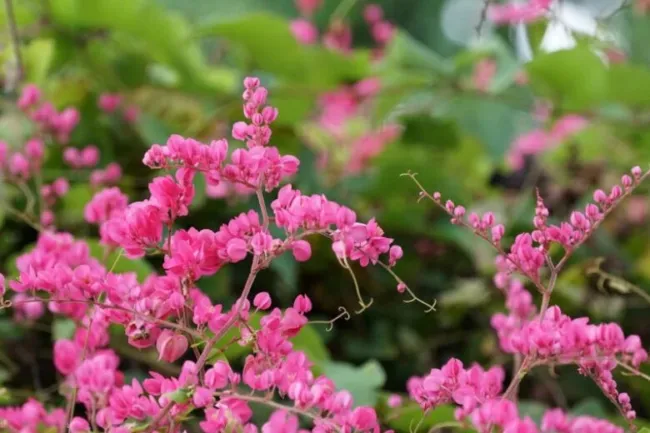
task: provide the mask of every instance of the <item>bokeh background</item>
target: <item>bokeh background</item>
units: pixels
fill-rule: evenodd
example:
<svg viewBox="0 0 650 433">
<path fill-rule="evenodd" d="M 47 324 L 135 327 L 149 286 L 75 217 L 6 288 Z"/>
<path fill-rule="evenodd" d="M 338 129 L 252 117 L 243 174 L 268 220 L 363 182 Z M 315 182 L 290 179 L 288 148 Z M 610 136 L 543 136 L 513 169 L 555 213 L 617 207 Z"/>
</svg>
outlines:
<svg viewBox="0 0 650 433">
<path fill-rule="evenodd" d="M 94 143 L 101 151 L 100 167 L 116 160 L 124 170 L 119 185 L 134 200 L 144 198 L 152 172 L 140 163 L 147 148 L 175 133 L 205 141 L 229 136 L 232 123 L 241 120 L 241 79 L 256 74 L 270 90 L 270 102 L 281 110 L 273 132 L 272 145 L 301 159 L 301 168 L 293 183 L 306 193 L 322 193 L 353 208 L 365 219 L 374 217 L 406 252 L 396 271 L 423 300 L 437 300 L 437 311 L 425 313 L 419 304 L 405 304 L 392 279 L 380 269 L 355 269 L 365 298 L 374 298 L 373 307 L 328 331 L 325 325 L 313 324 L 301 345 L 338 384 L 352 390 L 359 404 L 376 404 L 385 411 L 387 424 L 402 432 L 421 415 L 411 406 L 389 415 L 383 403 L 388 392 L 404 393 L 407 378 L 443 364 L 451 355 L 469 363 L 511 365 L 512 360 L 501 352 L 489 322 L 491 315 L 504 309 L 503 297 L 492 283 L 494 254 L 490 247 L 448 221 L 448 216 L 427 201 L 418 202 L 418 188 L 401 173 L 416 172 L 421 183 L 475 212 L 491 210 L 506 224 L 508 237 L 531 227 L 536 189 L 544 197 L 554 219 L 561 220 L 590 199 L 593 189 L 610 185 L 632 166 L 650 164 L 650 19 L 641 1 L 560 1 L 551 18 L 527 25 L 497 27 L 481 17 L 485 3 L 479 0 L 378 0 L 387 21 L 394 26 L 389 42 L 378 43 L 363 15 L 366 0 L 326 0 L 311 20 L 322 33 L 344 21 L 351 26 L 352 49 L 344 53 L 317 44 L 306 46 L 296 41 L 289 24 L 300 16 L 293 0 L 13 0 L 13 7 L 21 48 L 18 64 L 6 12 L 0 14 L 3 69 L 0 138 L 20 146 L 29 128 L 14 102 L 23 84 L 36 83 L 58 109 L 75 106 L 82 117 L 69 142 L 80 148 Z M 627 333 L 635 333 L 650 342 L 650 303 L 630 290 L 630 284 L 650 293 L 650 199 L 645 186 L 619 209 L 575 256 L 559 280 L 553 300 L 570 316 L 589 316 L 595 321 L 620 321 Z M 45 401 L 57 402 L 56 374 L 52 364 L 52 339 L 70 332 L 69 322 L 47 315 L 36 323 L 17 323 L 8 309 L 0 312 L 0 381 L 2 404 L 16 404 L 32 394 Z M 357 307 L 353 283 L 324 240 L 315 244 L 313 260 L 299 265 L 288 257 L 277 260 L 257 281 L 253 291 L 269 291 L 277 303 L 287 306 L 298 293 L 308 294 L 316 308 L 313 317 L 329 321 L 343 306 L 353 312 Z M 536 370 L 521 385 L 522 408 L 535 418 L 548 406 L 566 407 L 577 413 L 614 418 L 614 410 L 591 382 L 568 367 L 558 371 Z M 55 206 L 57 228 L 94 239 L 98 233 L 83 222 L 83 208 L 94 192 L 83 169 L 71 172 L 51 150 L 43 174 L 46 182 L 65 174 L 72 180 L 71 191 Z M 232 190 L 207 191 L 204 178 L 197 178 L 197 194 L 190 215 L 178 222 L 185 226 L 213 229 L 256 203 Z M 12 276 L 16 254 L 35 242 L 37 231 L 4 213 L 0 203 L 0 271 Z M 238 295 L 249 268 L 245 264 L 228 267 L 198 283 L 214 300 L 228 304 Z M 118 331 L 112 345 L 123 357 L 126 374 L 137 377 L 159 366 L 154 353 L 129 349 Z M 549 131 L 566 115 L 582 117 L 580 129 L 543 145 L 520 140 L 533 130 Z M 621 376 L 621 386 L 630 392 L 640 418 L 650 418 L 650 383 Z M 128 122 L 120 110 L 108 115 L 97 106 L 100 95 L 108 92 L 121 95 L 126 106 L 137 108 L 138 115 Z M 117 267 L 144 275 L 160 266 L 160 261 L 120 261 Z M 585 271 L 597 257 L 605 258 L 603 268 L 613 276 L 599 282 Z M 422 427 L 453 418 L 449 407 L 430 414 Z M 21 206 L 19 195 L 0 182 L 0 199 Z M 381 84 L 368 96 L 355 84 L 371 77 Z"/>
</svg>

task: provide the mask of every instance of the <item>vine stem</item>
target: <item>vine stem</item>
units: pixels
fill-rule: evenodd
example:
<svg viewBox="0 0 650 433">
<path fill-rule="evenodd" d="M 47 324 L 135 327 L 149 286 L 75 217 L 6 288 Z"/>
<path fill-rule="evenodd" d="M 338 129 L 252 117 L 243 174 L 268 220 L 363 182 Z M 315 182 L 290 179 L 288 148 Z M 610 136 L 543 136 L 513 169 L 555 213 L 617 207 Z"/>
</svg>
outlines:
<svg viewBox="0 0 650 433">
<path fill-rule="evenodd" d="M 9 31 L 13 47 L 17 65 L 18 78 L 19 82 L 22 79 L 24 72 L 22 57 L 20 50 L 20 40 L 17 26 L 14 13 L 12 0 L 5 0 L 5 9 L 7 17 Z"/>
<path fill-rule="evenodd" d="M 235 311 L 231 312 L 231 316 L 221 329 L 213 337 L 208 340 L 201 353 L 196 363 L 196 371 L 199 372 L 203 369 L 214 346 L 229 330 L 238 320 L 245 301 L 249 295 L 253 284 L 259 271 L 260 256 L 254 254 L 250 271 L 241 294 L 235 305 Z M 145 433 L 149 433 L 153 432 L 159 423 L 169 414 L 175 403 L 174 401 L 169 401 L 162 409 L 152 420 Z M 261 185 L 257 190 L 257 196 L 259 201 L 265 227 L 268 227 L 269 220 L 262 192 Z"/>
</svg>

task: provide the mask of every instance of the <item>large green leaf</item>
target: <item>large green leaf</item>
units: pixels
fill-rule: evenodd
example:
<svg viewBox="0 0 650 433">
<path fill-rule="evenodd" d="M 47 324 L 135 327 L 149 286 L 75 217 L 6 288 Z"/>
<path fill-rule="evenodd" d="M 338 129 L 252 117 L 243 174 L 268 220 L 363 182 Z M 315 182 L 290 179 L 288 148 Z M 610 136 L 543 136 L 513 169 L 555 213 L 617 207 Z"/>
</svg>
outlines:
<svg viewBox="0 0 650 433">
<path fill-rule="evenodd" d="M 531 130 L 534 126 L 534 120 L 529 112 L 512 106 L 505 102 L 470 96 L 458 96 L 452 100 L 450 114 L 464 130 L 483 144 L 492 160 L 498 163 L 502 161 L 505 154 L 510 147 L 514 139 L 524 132 Z"/>
<path fill-rule="evenodd" d="M 389 413 L 387 422 L 389 426 L 397 431 L 406 433 L 414 431 L 414 426 L 419 425 L 419 431 L 429 431 L 433 428 L 447 426 L 451 423 L 455 426 L 454 407 L 450 405 L 443 405 L 424 413 L 422 409 L 415 403 L 410 403 L 401 407 L 395 409 L 393 413 Z M 473 430 L 455 429 L 453 431 L 469 432 Z"/>
<path fill-rule="evenodd" d="M 328 362 L 323 365 L 323 371 L 325 375 L 332 379 L 339 389 L 346 389 L 352 394 L 356 405 L 368 405 L 373 406 L 376 404 L 379 394 L 379 390 L 383 385 L 386 379 L 384 370 L 377 361 L 371 360 L 359 367 L 347 363 L 337 362 Z"/>
<path fill-rule="evenodd" d="M 444 59 L 425 45 L 411 37 L 407 32 L 399 31 L 391 41 L 386 50 L 385 55 L 380 65 L 382 69 L 402 68 L 409 70 L 413 70 L 428 71 L 432 76 L 435 74 L 450 74 L 454 68 L 453 63 Z"/>
<path fill-rule="evenodd" d="M 567 110 L 580 110 L 588 108 L 603 101 L 607 95 L 607 87 L 608 79 L 606 67 L 598 56 L 588 48 L 583 45 L 570 50 L 564 50 L 538 56 L 526 66 L 531 84 L 540 96 L 548 97 Z"/>
<path fill-rule="evenodd" d="M 61 223 L 68 225 L 82 222 L 84 217 L 84 210 L 86 205 L 93 198 L 93 192 L 88 184 L 79 184 L 71 186 L 67 194 L 63 196 L 61 201 L 62 207 L 60 214 Z"/>
<path fill-rule="evenodd" d="M 631 106 L 632 108 L 650 106 L 650 71 L 646 68 L 639 66 L 628 64 L 616 64 L 611 66 L 608 72 L 608 83 L 609 100 L 619 102 Z"/>
<path fill-rule="evenodd" d="M 220 21 L 201 27 L 200 34 L 222 37 L 230 42 L 243 46 L 247 51 L 253 64 L 263 70 L 277 75 L 292 82 L 292 84 L 305 83 L 316 85 L 333 85 L 342 81 L 359 79 L 369 73 L 369 54 L 357 52 L 348 56 L 316 46 L 307 46 L 298 43 L 290 31 L 288 20 L 271 14 L 257 13 L 238 18 L 230 21 Z"/>
<path fill-rule="evenodd" d="M 146 47 L 145 52 L 159 62 L 172 66 L 183 76 L 190 87 L 226 91 L 232 90 L 236 85 L 236 75 L 232 72 L 217 68 L 209 68 L 205 63 L 199 45 L 192 40 L 190 26 L 181 16 L 167 11 L 152 0 L 133 0 L 117 3 L 112 0 L 50 0 L 49 5 L 51 17 L 56 24 L 78 30 L 90 28 L 106 29 L 125 34 L 133 38 L 134 43 Z"/>
</svg>

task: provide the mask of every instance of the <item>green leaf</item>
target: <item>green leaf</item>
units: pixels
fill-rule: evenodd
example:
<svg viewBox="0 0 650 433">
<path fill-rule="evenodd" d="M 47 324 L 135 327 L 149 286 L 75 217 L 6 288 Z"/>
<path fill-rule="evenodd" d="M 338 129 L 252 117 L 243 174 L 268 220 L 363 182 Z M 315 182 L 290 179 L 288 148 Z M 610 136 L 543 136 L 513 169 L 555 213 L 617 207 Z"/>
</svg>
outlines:
<svg viewBox="0 0 650 433">
<path fill-rule="evenodd" d="M 548 408 L 548 406 L 544 404 L 535 401 L 529 400 L 523 400 L 518 403 L 519 413 L 521 418 L 528 416 L 537 424 L 539 425 L 544 414 Z"/>
<path fill-rule="evenodd" d="M 600 418 L 607 418 L 607 411 L 603 405 L 600 401 L 594 398 L 586 398 L 578 404 L 570 411 L 572 415 L 577 416 L 590 416 Z"/>
<path fill-rule="evenodd" d="M 598 56 L 586 47 L 580 46 L 570 50 L 564 50 L 538 56 L 526 66 L 532 87 L 538 92 L 539 96 L 545 96 L 550 98 L 559 105 L 566 110 L 579 110 L 586 109 L 601 102 L 606 98 L 608 79 L 606 67 Z"/>
<path fill-rule="evenodd" d="M 330 354 L 320 335 L 313 326 L 307 325 L 306 324 L 296 336 L 291 339 L 295 350 L 303 351 L 313 363 L 319 364 L 330 359 Z"/>
<path fill-rule="evenodd" d="M 245 48 L 250 56 L 250 60 L 259 68 L 291 81 L 292 84 L 303 83 L 326 85 L 333 85 L 342 81 L 359 79 L 369 72 L 369 54 L 356 52 L 350 56 L 328 50 L 319 46 L 308 46 L 298 43 L 290 30 L 289 21 L 281 17 L 266 13 L 257 13 L 227 21 L 219 20 L 218 22 L 202 26 L 199 34 L 222 37 Z M 260 29 L 263 29 L 264 36 L 260 38 Z"/>
<path fill-rule="evenodd" d="M 82 222 L 84 217 L 84 210 L 86 205 L 92 198 L 94 194 L 92 190 L 88 184 L 77 184 L 70 187 L 69 192 L 62 197 L 62 210 L 59 218 L 62 223 L 69 225 Z"/>
<path fill-rule="evenodd" d="M 167 11 L 152 0 L 135 0 L 126 2 L 117 7 L 113 0 L 50 0 L 48 4 L 50 15 L 55 24 L 75 30 L 94 28 L 118 32 L 131 38 L 133 42 L 130 46 L 144 47 L 142 51 L 157 61 L 172 67 L 183 77 L 188 87 L 196 89 L 207 89 L 226 92 L 232 91 L 237 84 L 237 78 L 234 72 L 206 66 L 199 46 L 191 37 L 191 27 L 181 16 Z"/>
<path fill-rule="evenodd" d="M 425 414 L 421 408 L 415 403 L 410 403 L 401 407 L 394 409 L 395 413 L 389 412 L 387 422 L 389 426 L 399 432 L 409 432 L 413 431 L 415 425 L 419 425 L 419 431 L 428 431 L 439 425 L 455 422 L 454 412 L 455 408 L 450 405 L 445 405 L 439 406 L 434 409 L 429 411 Z M 460 431 L 472 431 L 470 430 L 454 429 L 455 432 Z"/>
<path fill-rule="evenodd" d="M 297 263 L 290 252 L 285 252 L 284 254 L 274 259 L 271 263 L 270 268 L 276 272 L 280 277 L 282 281 L 293 294 L 297 290 L 298 278 L 298 267 Z"/>
<path fill-rule="evenodd" d="M 471 135 L 482 143 L 494 162 L 500 163 L 515 138 L 524 132 L 531 130 L 535 124 L 531 114 L 527 111 L 514 108 L 508 104 L 471 96 L 460 96 L 453 99 L 450 114 L 452 118 L 456 119 L 459 125 Z"/>
<path fill-rule="evenodd" d="M 43 83 L 46 77 L 53 60 L 55 51 L 55 41 L 52 39 L 35 39 L 26 46 L 23 52 L 25 67 L 29 81 L 30 82 L 39 83 Z"/>
<path fill-rule="evenodd" d="M 352 394 L 356 405 L 366 405 L 373 406 L 376 404 L 379 394 L 379 389 L 384 385 L 386 377 L 383 369 L 379 363 L 375 360 L 371 360 L 359 367 L 357 367 L 351 364 L 331 361 L 327 362 L 323 365 L 323 373 L 334 381 L 338 389 L 346 389 Z"/>
<path fill-rule="evenodd" d="M 193 185 L 194 183 L 195 193 L 193 199 L 190 206 L 190 209 L 193 210 L 201 208 L 205 203 L 207 199 L 206 190 L 206 179 L 204 173 L 198 173 L 194 176 Z"/>
<path fill-rule="evenodd" d="M 650 105 L 650 72 L 646 68 L 630 64 L 613 64 L 608 72 L 608 80 L 609 100 L 629 105 L 633 107 L 637 107 L 641 106 L 645 107 Z"/>
<path fill-rule="evenodd" d="M 151 264 L 144 259 L 130 259 L 119 251 L 113 251 L 107 255 L 105 253 L 105 247 L 96 239 L 85 239 L 89 246 L 91 255 L 98 260 L 103 263 L 109 271 L 112 267 L 114 273 L 127 273 L 132 272 L 136 274 L 139 281 L 141 282 L 149 276 L 155 273 L 155 270 Z"/>
<path fill-rule="evenodd" d="M 76 327 L 75 322 L 69 319 L 61 318 L 57 318 L 53 321 L 52 328 L 52 337 L 53 341 L 64 339 L 70 339 L 74 334 Z"/>
<path fill-rule="evenodd" d="M 650 428 L 645 427 L 638 431 L 640 432 L 637 433 L 650 433 Z"/>
<path fill-rule="evenodd" d="M 185 402 L 189 400 L 190 395 L 189 390 L 184 388 L 180 388 L 172 392 L 165 393 L 164 396 L 169 399 L 179 404 L 185 403 Z"/>
<path fill-rule="evenodd" d="M 144 143 L 151 144 L 165 144 L 167 140 L 172 133 L 171 129 L 163 122 L 159 119 L 146 113 L 142 113 L 138 118 L 136 125 L 136 128 L 142 138 Z"/>
<path fill-rule="evenodd" d="M 482 279 L 465 279 L 463 280 L 459 280 L 453 290 L 444 292 L 440 299 L 441 305 L 448 307 L 458 306 L 467 307 L 478 306 L 487 300 L 489 296 L 489 292 Z"/>
<path fill-rule="evenodd" d="M 379 67 L 383 70 L 398 68 L 402 68 L 409 71 L 416 70 L 420 70 L 429 71 L 432 76 L 437 73 L 448 74 L 452 73 L 454 68 L 452 62 L 446 60 L 423 44 L 412 37 L 407 33 L 403 31 L 399 31 L 393 38 L 387 48 Z"/>
</svg>

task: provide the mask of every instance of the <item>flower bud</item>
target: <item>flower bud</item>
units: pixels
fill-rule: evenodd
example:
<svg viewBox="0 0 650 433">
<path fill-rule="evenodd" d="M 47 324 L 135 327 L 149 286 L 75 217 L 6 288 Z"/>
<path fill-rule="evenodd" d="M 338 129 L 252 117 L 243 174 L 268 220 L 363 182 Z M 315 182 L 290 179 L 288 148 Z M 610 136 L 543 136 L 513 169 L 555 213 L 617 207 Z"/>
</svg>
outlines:
<svg viewBox="0 0 650 433">
<path fill-rule="evenodd" d="M 159 336 L 156 345 L 159 355 L 159 360 L 163 360 L 169 362 L 174 362 L 184 354 L 188 348 L 188 342 L 186 337 L 180 334 L 177 334 L 170 330 L 163 330 Z"/>
</svg>

